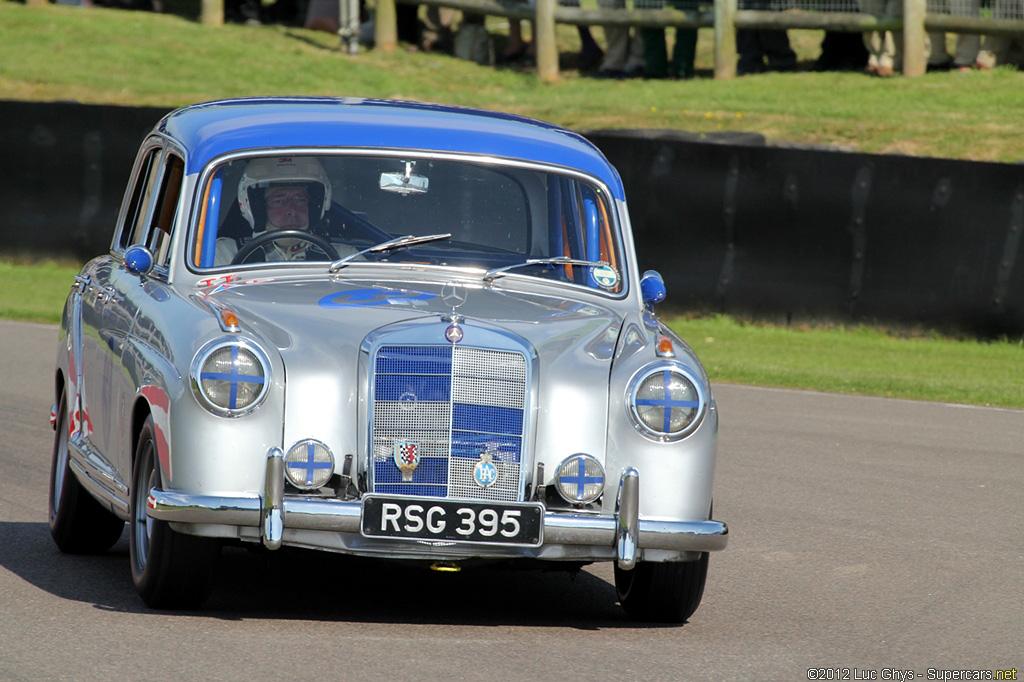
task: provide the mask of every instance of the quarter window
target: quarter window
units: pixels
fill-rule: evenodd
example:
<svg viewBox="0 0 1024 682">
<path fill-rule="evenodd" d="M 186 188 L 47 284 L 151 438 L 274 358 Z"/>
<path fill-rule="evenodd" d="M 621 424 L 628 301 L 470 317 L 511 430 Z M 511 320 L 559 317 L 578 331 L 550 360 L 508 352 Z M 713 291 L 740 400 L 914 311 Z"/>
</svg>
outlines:
<svg viewBox="0 0 1024 682">
<path fill-rule="evenodd" d="M 160 149 L 154 148 L 147 153 L 139 167 L 139 172 L 130 199 L 118 245 L 122 249 L 135 244 L 143 244 L 153 253 L 155 265 L 167 267 L 170 261 L 170 244 L 181 191 L 184 172 L 184 164 L 180 156 L 170 152 L 162 153 Z"/>
</svg>

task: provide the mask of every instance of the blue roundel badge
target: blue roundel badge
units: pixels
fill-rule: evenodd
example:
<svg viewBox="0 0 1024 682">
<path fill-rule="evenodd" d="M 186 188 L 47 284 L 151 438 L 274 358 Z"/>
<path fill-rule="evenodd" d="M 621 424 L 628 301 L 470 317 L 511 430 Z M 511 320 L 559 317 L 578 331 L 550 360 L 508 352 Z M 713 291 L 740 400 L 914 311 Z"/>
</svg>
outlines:
<svg viewBox="0 0 1024 682">
<path fill-rule="evenodd" d="M 493 463 L 490 456 L 486 453 L 481 456 L 481 461 L 477 463 L 474 469 L 474 480 L 478 486 L 485 488 L 489 487 L 496 483 L 498 478 L 498 472 L 497 468 Z"/>
<path fill-rule="evenodd" d="M 610 289 L 615 287 L 618 282 L 618 275 L 616 271 L 609 266 L 599 266 L 592 269 L 592 274 L 597 284 L 603 288 Z"/>
</svg>

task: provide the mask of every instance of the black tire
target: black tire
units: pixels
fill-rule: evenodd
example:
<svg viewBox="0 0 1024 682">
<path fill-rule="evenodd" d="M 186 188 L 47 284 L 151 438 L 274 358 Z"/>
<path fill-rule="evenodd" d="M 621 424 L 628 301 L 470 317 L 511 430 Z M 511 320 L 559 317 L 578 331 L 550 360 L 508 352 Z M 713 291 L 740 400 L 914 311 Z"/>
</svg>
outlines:
<svg viewBox="0 0 1024 682">
<path fill-rule="evenodd" d="M 145 511 L 150 490 L 161 485 L 153 420 L 149 416 L 140 433 L 134 459 L 129 547 L 133 581 L 139 594 L 149 607 L 161 609 L 185 609 L 198 608 L 211 593 L 217 575 L 221 548 L 219 540 L 176 533 L 167 523 L 149 518 Z"/>
<path fill-rule="evenodd" d="M 57 406 L 56 427 L 51 463 L 49 489 L 49 525 L 51 534 L 60 551 L 71 554 L 98 554 L 106 552 L 117 542 L 123 532 L 124 522 L 103 506 L 84 489 L 70 467 L 69 426 L 66 388 Z"/>
<path fill-rule="evenodd" d="M 628 616 L 635 620 L 646 622 L 681 623 L 687 620 L 697 609 L 701 601 L 706 581 L 708 566 L 708 552 L 703 552 L 698 560 L 691 562 L 668 562 L 662 563 L 640 562 L 631 570 L 627 571 L 615 566 L 615 584 L 620 603 Z"/>
</svg>

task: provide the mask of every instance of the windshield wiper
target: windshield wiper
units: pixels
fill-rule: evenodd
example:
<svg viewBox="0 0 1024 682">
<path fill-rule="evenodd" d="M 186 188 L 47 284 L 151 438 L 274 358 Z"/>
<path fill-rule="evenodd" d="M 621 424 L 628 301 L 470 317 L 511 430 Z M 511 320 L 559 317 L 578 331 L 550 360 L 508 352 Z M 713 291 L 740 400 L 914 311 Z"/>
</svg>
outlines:
<svg viewBox="0 0 1024 682">
<path fill-rule="evenodd" d="M 347 265 L 350 261 L 359 256 L 369 253 L 380 253 L 392 251 L 420 244 L 436 241 L 451 239 L 451 233 L 440 234 L 419 236 L 408 235 L 392 239 L 349 255 L 331 263 L 329 273 L 334 274 Z"/>
<path fill-rule="evenodd" d="M 608 267 L 609 263 L 602 261 L 593 261 L 570 258 L 570 257 L 561 256 L 559 257 L 553 257 L 534 259 L 529 259 L 523 262 L 515 264 L 492 269 L 486 272 L 483 277 L 483 282 L 490 282 L 497 277 L 502 276 L 508 271 L 520 268 L 539 265 L 565 265 L 588 266 L 594 267 L 603 266 Z"/>
</svg>

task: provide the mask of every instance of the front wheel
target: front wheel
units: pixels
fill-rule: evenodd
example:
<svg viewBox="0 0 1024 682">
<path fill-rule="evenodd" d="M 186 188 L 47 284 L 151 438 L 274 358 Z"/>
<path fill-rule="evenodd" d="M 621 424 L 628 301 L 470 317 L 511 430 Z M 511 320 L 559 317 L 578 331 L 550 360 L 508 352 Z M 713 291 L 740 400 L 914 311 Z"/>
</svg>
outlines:
<svg viewBox="0 0 1024 682">
<path fill-rule="evenodd" d="M 139 438 L 134 462 L 129 546 L 132 575 L 137 591 L 149 607 L 164 609 L 198 608 L 210 594 L 216 578 L 220 554 L 220 544 L 217 540 L 186 535 L 175 532 L 166 522 L 154 520 L 145 513 L 151 488 L 162 486 L 152 416 L 144 424 Z"/>
<path fill-rule="evenodd" d="M 635 620 L 648 622 L 683 623 L 696 611 L 701 601 L 708 571 L 708 553 L 704 551 L 696 562 L 640 562 L 631 570 L 623 570 L 616 565 L 614 570 L 616 590 L 620 603 L 627 614 Z"/>
<path fill-rule="evenodd" d="M 81 485 L 70 466 L 70 430 L 67 401 L 67 393 L 65 388 L 57 407 L 56 428 L 51 464 L 49 492 L 49 524 L 51 535 L 61 552 L 73 554 L 97 554 L 105 552 L 117 542 L 124 528 L 124 522 L 94 499 Z"/>
</svg>

